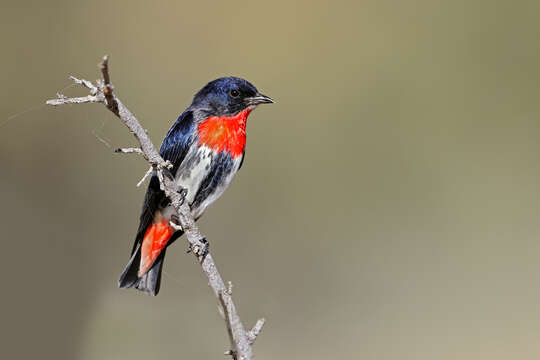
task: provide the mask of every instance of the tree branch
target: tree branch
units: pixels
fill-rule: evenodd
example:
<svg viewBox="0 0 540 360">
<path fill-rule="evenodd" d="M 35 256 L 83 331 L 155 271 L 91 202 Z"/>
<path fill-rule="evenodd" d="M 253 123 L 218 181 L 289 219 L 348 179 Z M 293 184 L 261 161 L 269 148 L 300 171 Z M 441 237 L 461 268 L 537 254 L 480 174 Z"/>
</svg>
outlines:
<svg viewBox="0 0 540 360">
<path fill-rule="evenodd" d="M 92 103 L 102 103 L 119 118 L 135 137 L 139 143 L 139 148 L 118 149 L 118 152 L 129 153 L 139 153 L 146 159 L 158 176 L 161 188 L 178 214 L 179 224 L 184 231 L 192 251 L 196 256 L 204 273 L 208 277 L 209 284 L 224 310 L 228 332 L 231 340 L 231 350 L 229 354 L 236 360 L 249 360 L 253 358 L 252 344 L 259 333 L 264 323 L 264 319 L 259 320 L 251 331 L 246 331 L 237 312 L 230 293 L 224 283 L 208 250 L 208 244 L 206 240 L 201 234 L 191 214 L 189 205 L 183 201 L 183 195 L 177 191 L 178 187 L 173 179 L 169 175 L 168 169 L 172 168 L 172 164 L 162 158 L 148 136 L 146 131 L 134 116 L 115 95 L 113 86 L 110 81 L 107 55 L 100 64 L 103 80 L 97 80 L 95 85 L 89 81 L 70 77 L 77 84 L 83 86 L 90 90 L 90 95 L 84 97 L 70 98 L 58 93 L 56 99 L 48 100 L 47 104 L 55 106 L 67 104 Z M 139 184 L 149 175 L 149 171 Z"/>
</svg>

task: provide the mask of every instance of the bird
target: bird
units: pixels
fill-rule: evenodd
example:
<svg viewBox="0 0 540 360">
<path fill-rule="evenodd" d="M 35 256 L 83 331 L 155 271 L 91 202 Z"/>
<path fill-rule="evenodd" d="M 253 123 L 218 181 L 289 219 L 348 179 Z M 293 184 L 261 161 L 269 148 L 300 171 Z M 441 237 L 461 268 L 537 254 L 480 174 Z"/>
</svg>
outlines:
<svg viewBox="0 0 540 360">
<path fill-rule="evenodd" d="M 160 155 L 172 164 L 169 175 L 173 178 L 184 199 L 189 205 L 194 220 L 199 219 L 208 207 L 222 195 L 242 166 L 245 157 L 246 129 L 247 118 L 258 105 L 274 103 L 273 99 L 260 93 L 254 85 L 244 79 L 236 77 L 222 77 L 210 82 L 195 94 L 191 105 L 180 115 L 167 132 L 160 148 Z M 176 212 L 160 187 L 159 179 L 155 171 L 151 178 L 144 198 L 139 225 L 129 260 L 122 273 L 118 282 L 119 288 L 134 288 L 155 297 L 160 290 L 161 276 L 166 249 L 183 234 L 182 230 L 172 225 L 176 219 Z"/>
</svg>

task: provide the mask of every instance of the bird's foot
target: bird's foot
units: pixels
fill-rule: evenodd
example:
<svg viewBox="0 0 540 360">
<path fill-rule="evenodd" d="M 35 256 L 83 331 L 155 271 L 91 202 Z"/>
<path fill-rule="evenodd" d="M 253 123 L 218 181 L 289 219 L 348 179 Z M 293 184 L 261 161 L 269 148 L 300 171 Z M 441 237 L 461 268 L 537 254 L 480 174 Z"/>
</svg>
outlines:
<svg viewBox="0 0 540 360">
<path fill-rule="evenodd" d="M 171 220 L 169 221 L 169 225 L 174 229 L 177 231 L 183 231 L 183 229 L 180 223 L 180 220 L 178 216 L 176 215 L 171 215 Z"/>
<path fill-rule="evenodd" d="M 208 253 L 209 251 L 209 243 L 204 236 L 203 238 L 199 240 L 197 244 L 189 244 L 188 249 L 186 252 L 189 253 L 193 252 L 195 255 L 202 259 L 204 259 Z"/>
<path fill-rule="evenodd" d="M 170 180 L 173 181 L 174 179 L 174 177 L 171 171 L 167 168 L 161 168 L 161 171 L 164 177 L 166 177 Z"/>
<path fill-rule="evenodd" d="M 181 198 L 180 206 L 182 206 L 183 205 L 188 193 L 187 189 L 182 187 L 183 186 L 179 186 L 177 191 Z"/>
<path fill-rule="evenodd" d="M 180 198 L 177 206 L 182 206 L 187 196 L 187 189 L 183 188 L 184 187 L 179 186 L 177 193 L 179 194 Z M 171 204 L 171 199 L 167 197 L 164 197 L 160 204 L 160 205 L 163 209 Z M 176 206 L 176 203 L 173 203 L 174 206 Z"/>
</svg>

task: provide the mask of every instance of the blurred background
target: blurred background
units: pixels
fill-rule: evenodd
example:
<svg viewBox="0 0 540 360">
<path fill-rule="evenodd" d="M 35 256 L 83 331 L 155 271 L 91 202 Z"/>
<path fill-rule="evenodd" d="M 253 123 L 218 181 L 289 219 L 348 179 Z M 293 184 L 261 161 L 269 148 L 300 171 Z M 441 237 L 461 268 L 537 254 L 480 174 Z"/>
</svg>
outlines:
<svg viewBox="0 0 540 360">
<path fill-rule="evenodd" d="M 0 103 L 0 212 L 3 288 L 1 292 L 2 352 L 12 358 L 103 360 L 108 359 L 223 359 L 229 343 L 216 301 L 192 255 L 185 254 L 186 242 L 178 241 L 167 254 L 161 293 L 154 298 L 116 287 L 117 279 L 129 256 L 145 189 L 135 186 L 148 167 L 140 157 L 114 155 L 115 147 L 136 145 L 133 137 L 102 105 L 92 104 L 51 108 L 43 104 L 58 91 L 73 96 L 87 95 L 85 90 L 70 85 L 68 74 L 94 80 L 100 76 L 96 65 L 104 54 L 110 54 L 111 75 L 119 96 L 147 128 L 156 145 L 199 88 L 218 76 L 233 75 L 247 78 L 278 104 L 260 107 L 249 119 L 246 162 L 231 187 L 200 221 L 223 277 L 234 282 L 234 296 L 243 320 L 250 327 L 260 315 L 269 320 L 255 346 L 257 359 L 537 359 L 540 355 L 540 157 L 540 44 L 539 1 L 332 1 L 212 2 L 2 1 L 0 36 L 2 40 Z"/>
</svg>

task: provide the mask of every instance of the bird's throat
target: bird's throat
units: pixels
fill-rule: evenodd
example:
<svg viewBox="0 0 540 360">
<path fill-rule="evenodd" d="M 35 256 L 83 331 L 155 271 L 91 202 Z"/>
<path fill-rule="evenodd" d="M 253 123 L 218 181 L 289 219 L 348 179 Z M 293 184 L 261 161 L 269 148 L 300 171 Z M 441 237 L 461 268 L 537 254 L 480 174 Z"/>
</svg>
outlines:
<svg viewBox="0 0 540 360">
<path fill-rule="evenodd" d="M 199 145 L 205 145 L 217 152 L 226 151 L 234 158 L 242 155 L 244 150 L 246 139 L 246 124 L 247 118 L 252 109 L 248 108 L 232 116 L 211 116 L 198 124 Z"/>
</svg>

